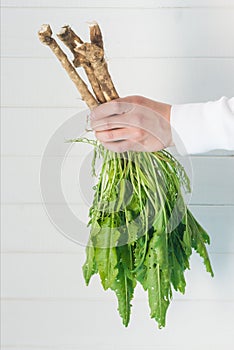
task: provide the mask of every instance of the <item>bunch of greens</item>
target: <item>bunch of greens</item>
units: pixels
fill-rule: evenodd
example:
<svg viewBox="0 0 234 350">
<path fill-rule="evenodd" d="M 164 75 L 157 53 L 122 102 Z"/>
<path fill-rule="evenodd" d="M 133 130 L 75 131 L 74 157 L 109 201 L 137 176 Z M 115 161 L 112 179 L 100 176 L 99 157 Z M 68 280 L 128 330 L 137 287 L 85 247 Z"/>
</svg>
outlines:
<svg viewBox="0 0 234 350">
<path fill-rule="evenodd" d="M 91 143 L 95 146 L 93 165 L 93 173 L 95 174 L 95 163 L 97 156 L 103 157 L 103 164 L 95 190 L 94 200 L 90 212 L 90 222 L 91 232 L 86 252 L 87 259 L 83 267 L 84 278 L 88 286 L 91 277 L 94 273 L 99 273 L 104 290 L 110 288 L 115 292 L 118 299 L 118 309 L 125 326 L 129 324 L 131 306 L 135 285 L 139 282 L 148 293 L 148 297 L 151 313 L 151 317 L 155 319 L 160 327 L 165 326 L 166 313 L 172 297 L 172 288 L 184 294 L 186 284 L 184 274 L 185 270 L 189 268 L 189 261 L 193 247 L 200 255 L 204 261 L 207 271 L 213 274 L 205 244 L 209 242 L 209 237 L 190 212 L 185 205 L 182 193 L 182 189 L 189 191 L 189 181 L 183 168 L 166 150 L 155 153 L 140 153 L 128 152 L 121 154 L 113 153 L 104 149 L 98 142 L 81 139 L 71 140 L 76 142 L 85 141 Z M 70 50 L 74 57 L 73 64 L 69 59 L 52 36 L 52 30 L 48 24 L 44 24 L 38 33 L 40 41 L 49 47 L 59 60 L 80 93 L 81 97 L 91 110 L 102 103 L 113 100 L 119 97 L 109 73 L 105 59 L 102 35 L 99 25 L 95 22 L 90 25 L 90 43 L 86 43 L 68 26 L 63 26 L 58 36 Z M 76 71 L 75 67 L 83 67 L 92 88 L 94 94 L 92 94 L 86 84 Z"/>
<path fill-rule="evenodd" d="M 118 310 L 124 325 L 127 326 L 130 320 L 131 302 L 137 282 L 139 282 L 148 294 L 149 305 L 151 312 L 150 316 L 156 320 L 160 329 L 165 326 L 166 313 L 172 297 L 172 289 L 184 293 L 186 284 L 184 273 L 190 267 L 189 260 L 193 249 L 202 257 L 207 271 L 213 276 L 212 269 L 205 245 L 209 242 L 209 237 L 193 216 L 184 202 L 182 190 L 190 191 L 189 180 L 181 164 L 169 153 L 165 150 L 153 153 L 129 152 L 119 154 L 106 150 L 97 141 L 90 141 L 95 147 L 92 168 L 95 176 L 95 163 L 98 156 L 103 158 L 102 166 L 95 189 L 94 200 L 89 214 L 90 218 L 89 224 L 91 228 L 89 242 L 86 248 L 86 261 L 83 267 L 83 273 L 87 286 L 93 274 L 98 273 L 104 290 L 110 289 L 114 291 L 118 300 Z M 78 139 L 73 141 L 89 141 L 82 139 Z"/>
</svg>

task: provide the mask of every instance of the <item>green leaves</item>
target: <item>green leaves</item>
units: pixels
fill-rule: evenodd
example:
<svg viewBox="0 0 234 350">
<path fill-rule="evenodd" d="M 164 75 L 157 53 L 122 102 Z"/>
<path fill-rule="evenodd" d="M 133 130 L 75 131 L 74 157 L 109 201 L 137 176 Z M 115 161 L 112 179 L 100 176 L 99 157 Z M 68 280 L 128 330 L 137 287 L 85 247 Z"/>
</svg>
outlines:
<svg viewBox="0 0 234 350">
<path fill-rule="evenodd" d="M 169 268 L 167 256 L 167 248 L 166 244 L 165 233 L 160 233 L 153 236 L 150 241 L 147 255 L 144 263 L 147 268 L 145 276 L 145 285 L 148 292 L 148 296 L 151 313 L 151 318 L 154 318 L 158 323 L 159 328 L 163 327 L 165 326 L 167 309 L 169 305 L 171 297 L 171 290 L 169 276 Z"/>
<path fill-rule="evenodd" d="M 131 302 L 134 293 L 134 289 L 136 285 L 136 280 L 134 274 L 131 272 L 133 263 L 132 258 L 133 258 L 131 248 L 126 245 L 117 248 L 118 256 L 118 274 L 116 279 L 111 289 L 114 290 L 118 300 L 118 310 L 121 317 L 124 325 L 127 326 L 130 320 Z"/>
<path fill-rule="evenodd" d="M 92 276 L 93 275 L 98 272 L 97 271 L 95 257 L 95 250 L 93 246 L 92 245 L 88 245 L 86 248 L 86 261 L 84 265 L 83 266 L 83 273 L 86 284 L 87 285 L 88 285 Z"/>
<path fill-rule="evenodd" d="M 172 298 L 172 289 L 185 293 L 186 282 L 184 274 L 186 270 L 190 268 L 189 263 L 193 248 L 203 259 L 207 271 L 213 276 L 213 273 L 206 247 L 209 242 L 209 237 L 187 208 L 182 195 L 182 188 L 189 192 L 189 180 L 181 164 L 165 151 L 154 153 L 139 153 L 129 152 L 122 154 L 113 153 L 106 150 L 97 142 L 91 171 L 95 174 L 95 163 L 97 156 L 103 156 L 103 164 L 95 190 L 93 205 L 90 209 L 90 223 L 91 229 L 89 243 L 86 249 L 86 261 L 83 267 L 83 273 L 87 285 L 92 275 L 98 272 L 103 288 L 114 290 L 118 300 L 118 310 L 124 325 L 127 326 L 130 320 L 131 302 L 137 282 L 147 291 L 151 317 L 155 319 L 160 329 L 166 325 L 166 314 Z"/>
<path fill-rule="evenodd" d="M 129 323 L 131 310 L 131 301 L 133 297 L 134 291 L 136 284 L 135 280 L 129 278 L 127 273 L 126 270 L 121 263 L 120 261 L 118 265 L 118 270 L 119 272 L 116 280 L 113 285 L 111 289 L 114 291 L 117 297 L 118 301 L 118 309 L 119 313 L 122 318 L 122 320 L 123 324 L 127 327 Z"/>
<path fill-rule="evenodd" d="M 118 270 L 116 266 L 118 261 L 117 258 L 116 246 L 121 233 L 114 227 L 114 223 L 111 216 L 104 220 L 103 221 L 104 228 L 101 225 L 99 231 L 94 234 L 91 230 L 92 237 L 92 241 L 95 246 L 93 257 L 95 261 L 97 270 L 100 276 L 101 280 L 104 290 L 106 290 L 112 286 L 115 280 L 118 273 Z M 93 226 L 96 228 L 98 225 Z"/>
<path fill-rule="evenodd" d="M 210 241 L 209 237 L 205 231 L 196 220 L 193 216 L 189 210 L 188 211 L 188 223 L 192 238 L 192 246 L 196 251 L 203 259 L 204 264 L 206 268 L 207 272 L 209 272 L 213 278 L 214 275 L 209 258 L 205 244 L 210 242 Z"/>
<path fill-rule="evenodd" d="M 101 280 L 104 290 L 106 290 L 112 286 L 118 273 L 118 271 L 116 267 L 117 263 L 117 258 L 116 249 L 114 248 L 96 248 L 95 251 L 95 258 L 97 266 L 97 267 Z"/>
</svg>

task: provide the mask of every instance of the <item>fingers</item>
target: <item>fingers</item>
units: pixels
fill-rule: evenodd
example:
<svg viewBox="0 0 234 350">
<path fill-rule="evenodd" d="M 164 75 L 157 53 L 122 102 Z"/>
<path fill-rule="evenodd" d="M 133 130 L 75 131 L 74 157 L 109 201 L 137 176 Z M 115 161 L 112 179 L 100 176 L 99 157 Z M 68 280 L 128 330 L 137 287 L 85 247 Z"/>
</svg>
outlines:
<svg viewBox="0 0 234 350">
<path fill-rule="evenodd" d="M 134 151 L 138 152 L 143 150 L 144 148 L 140 143 L 128 140 L 122 140 L 124 141 L 108 142 L 102 142 L 102 145 L 107 149 L 113 152 L 118 153 L 122 153 L 128 151 Z"/>
<path fill-rule="evenodd" d="M 115 128 L 117 129 L 112 129 L 104 131 L 97 131 L 96 130 L 95 135 L 99 141 L 104 142 L 112 142 L 125 140 L 129 139 L 132 140 L 136 140 L 140 141 L 141 138 L 143 138 L 144 131 L 136 128 Z"/>
<path fill-rule="evenodd" d="M 118 116 L 109 116 L 109 118 L 104 118 L 91 121 L 91 123 L 90 124 L 92 129 L 96 131 L 101 131 L 119 128 L 124 128 L 129 125 L 129 122 L 124 118 L 125 114 L 124 115 Z"/>
<path fill-rule="evenodd" d="M 111 151 L 119 153 L 119 152 L 134 151 L 145 151 L 144 143 L 146 136 L 144 131 L 137 128 L 120 128 L 114 129 L 104 131 L 96 132 L 95 133 L 96 136 L 105 148 Z"/>
<path fill-rule="evenodd" d="M 123 140 L 125 141 L 113 142 L 102 142 L 102 145 L 107 149 L 113 152 L 120 153 L 128 151 L 131 149 L 131 143 L 127 140 Z"/>
<path fill-rule="evenodd" d="M 143 120 L 146 119 L 146 115 L 144 115 L 144 111 L 138 110 L 140 109 L 137 110 L 133 104 L 131 107 L 132 109 L 121 114 L 117 115 L 109 115 L 103 118 L 100 118 L 92 120 L 90 124 L 92 129 L 96 131 L 101 131 L 119 128 L 134 127 L 142 128 Z"/>
<path fill-rule="evenodd" d="M 102 104 L 94 109 L 91 113 L 90 116 L 91 121 L 94 120 L 96 121 L 97 120 L 105 118 L 113 115 L 126 113 L 130 111 L 133 107 L 132 104 L 124 102 L 121 102 L 121 99 L 118 99 L 113 101 Z"/>
</svg>

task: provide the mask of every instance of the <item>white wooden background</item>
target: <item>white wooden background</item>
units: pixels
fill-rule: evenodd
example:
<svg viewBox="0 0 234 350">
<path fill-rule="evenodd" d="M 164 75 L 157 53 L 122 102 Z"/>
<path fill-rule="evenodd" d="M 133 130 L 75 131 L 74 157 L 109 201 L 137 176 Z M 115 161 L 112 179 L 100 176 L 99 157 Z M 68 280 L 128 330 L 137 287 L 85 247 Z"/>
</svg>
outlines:
<svg viewBox="0 0 234 350">
<path fill-rule="evenodd" d="M 169 310 L 166 329 L 159 331 L 149 316 L 146 295 L 138 289 L 134 300 L 130 326 L 125 330 L 116 311 L 116 301 L 111 293 L 103 292 L 98 279 L 94 278 L 89 288 L 84 285 L 81 269 L 84 259 L 84 248 L 63 237 L 51 223 L 44 210 L 40 193 L 39 176 L 41 157 L 49 139 L 55 130 L 75 113 L 85 108 L 79 99 L 75 89 L 50 51 L 39 43 L 36 33 L 42 23 L 50 23 L 56 33 L 63 24 L 69 24 L 85 38 L 89 37 L 86 22 L 96 20 L 102 26 L 110 69 L 120 95 L 141 94 L 157 100 L 173 103 L 200 102 L 217 99 L 224 95 L 230 97 L 234 95 L 234 0 L 120 0 L 116 1 L 74 0 L 2 0 L 2 77 L 3 81 L 2 102 L 2 176 L 3 180 L 2 207 L 3 218 L 2 235 L 2 349 L 23 350 L 29 349 L 130 350 L 171 349 L 175 350 L 196 349 L 229 350 L 233 348 L 234 304 L 234 182 L 234 152 L 216 152 L 192 157 L 194 175 L 193 192 L 190 207 L 194 214 L 208 231 L 211 237 L 210 254 L 215 273 L 214 280 L 207 275 L 199 258 L 194 255 L 192 259 L 192 269 L 187 274 L 187 291 L 185 296 L 176 295 Z M 76 212 L 81 213 L 84 208 L 72 184 L 82 154 L 68 157 L 64 186 L 69 201 Z"/>
</svg>

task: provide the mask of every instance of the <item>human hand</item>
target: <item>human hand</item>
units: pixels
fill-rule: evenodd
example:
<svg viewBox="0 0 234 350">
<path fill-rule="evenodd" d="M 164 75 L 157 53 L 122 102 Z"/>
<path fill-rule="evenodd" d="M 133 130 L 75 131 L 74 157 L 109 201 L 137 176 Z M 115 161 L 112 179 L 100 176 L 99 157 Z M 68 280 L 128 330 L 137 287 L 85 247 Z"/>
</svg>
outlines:
<svg viewBox="0 0 234 350">
<path fill-rule="evenodd" d="M 170 116 L 171 106 L 163 103 L 157 102 L 141 96 L 128 96 L 130 97 L 120 98 L 103 104 L 95 108 L 91 113 L 91 126 L 95 133 L 96 138 L 102 143 L 105 148 L 115 152 L 135 151 L 142 152 L 155 152 L 172 145 L 172 139 L 170 123 Z"/>
</svg>

